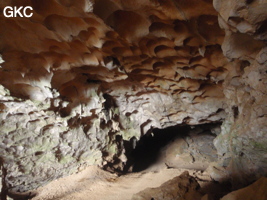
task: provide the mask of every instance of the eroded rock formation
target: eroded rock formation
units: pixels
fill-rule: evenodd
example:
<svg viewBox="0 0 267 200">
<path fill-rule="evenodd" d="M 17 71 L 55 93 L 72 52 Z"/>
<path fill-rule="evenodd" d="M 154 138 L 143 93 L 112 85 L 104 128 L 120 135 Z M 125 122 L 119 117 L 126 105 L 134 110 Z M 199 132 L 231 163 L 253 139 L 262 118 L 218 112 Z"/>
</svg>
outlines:
<svg viewBox="0 0 267 200">
<path fill-rule="evenodd" d="M 158 199 L 175 200 L 173 199 L 190 200 L 200 200 L 203 195 L 198 191 L 200 187 L 198 183 L 194 178 L 194 177 L 190 176 L 188 172 L 184 172 L 183 174 L 168 181 L 157 188 L 148 188 L 134 195 L 133 196 L 132 200 L 137 200 Z"/>
<path fill-rule="evenodd" d="M 140 138 L 155 128 L 164 128 L 175 125 L 193 125 L 217 122 L 223 122 L 220 133 L 214 141 L 220 161 L 210 165 L 209 169 L 213 178 L 219 181 L 231 178 L 234 185 L 238 187 L 267 174 L 266 161 L 267 144 L 266 131 L 266 72 L 267 51 L 266 44 L 266 1 L 200 0 L 181 1 L 177 0 L 154 1 L 80 0 L 76 1 L 58 0 L 13 0 L 0 3 L 1 11 L 6 6 L 32 6 L 34 10 L 32 18 L 10 18 L 0 17 L 0 52 L 2 57 L 0 73 L 1 117 L 1 138 L 0 143 L 2 176 L 5 187 L 9 192 L 23 192 L 37 187 L 57 178 L 77 171 L 88 165 L 110 166 L 112 170 L 123 171 L 127 160 L 126 151 L 133 149 Z"/>
</svg>

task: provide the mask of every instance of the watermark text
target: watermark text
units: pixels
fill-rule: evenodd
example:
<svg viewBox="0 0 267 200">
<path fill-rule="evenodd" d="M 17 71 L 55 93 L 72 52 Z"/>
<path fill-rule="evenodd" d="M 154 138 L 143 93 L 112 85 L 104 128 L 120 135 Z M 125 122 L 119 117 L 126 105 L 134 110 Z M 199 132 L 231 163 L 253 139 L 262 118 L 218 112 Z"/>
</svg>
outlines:
<svg viewBox="0 0 267 200">
<path fill-rule="evenodd" d="M 13 17 L 24 17 L 28 18 L 32 17 L 33 13 L 31 11 L 34 9 L 30 6 L 23 7 L 23 6 L 18 7 L 14 6 L 15 7 L 7 6 L 6 6 L 3 11 L 4 16 L 8 18 Z M 27 12 L 27 10 L 30 10 L 30 12 Z"/>
</svg>

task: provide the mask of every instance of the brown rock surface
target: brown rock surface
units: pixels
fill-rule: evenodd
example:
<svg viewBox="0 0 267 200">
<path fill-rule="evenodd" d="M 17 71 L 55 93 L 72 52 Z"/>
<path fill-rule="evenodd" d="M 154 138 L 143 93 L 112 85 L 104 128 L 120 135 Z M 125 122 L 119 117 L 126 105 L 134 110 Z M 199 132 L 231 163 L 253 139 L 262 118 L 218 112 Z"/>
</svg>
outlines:
<svg viewBox="0 0 267 200">
<path fill-rule="evenodd" d="M 261 200 L 267 199 L 267 178 L 265 177 L 263 177 L 261 178 L 252 184 L 247 187 L 246 187 L 230 193 L 224 196 L 221 200 L 240 200 L 238 199 L 246 200 L 250 200 L 254 199 Z"/>
<path fill-rule="evenodd" d="M 157 188 L 148 188 L 134 195 L 133 194 L 132 200 L 146 200 L 151 199 L 158 200 L 162 199 L 167 200 L 200 200 L 202 196 L 202 195 L 198 190 L 200 186 L 194 178 L 190 176 L 188 172 L 184 172 L 184 173 L 177 177 L 173 178 L 173 179 L 166 182 L 159 187 Z"/>
</svg>

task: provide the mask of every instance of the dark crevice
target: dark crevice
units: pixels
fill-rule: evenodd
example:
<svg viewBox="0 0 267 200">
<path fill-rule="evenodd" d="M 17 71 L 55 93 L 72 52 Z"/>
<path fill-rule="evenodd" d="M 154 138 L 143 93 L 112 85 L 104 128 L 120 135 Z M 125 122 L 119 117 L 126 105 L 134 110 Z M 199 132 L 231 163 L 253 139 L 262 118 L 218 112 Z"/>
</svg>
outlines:
<svg viewBox="0 0 267 200">
<path fill-rule="evenodd" d="M 244 69 L 249 66 L 250 66 L 250 62 L 245 60 L 246 61 L 242 61 L 240 67 L 240 69 L 243 73 L 244 71 Z"/>
<path fill-rule="evenodd" d="M 250 4 L 255 0 L 246 0 L 246 4 Z"/>
<path fill-rule="evenodd" d="M 120 66 L 121 66 L 121 64 L 117 57 L 109 56 L 107 56 L 104 60 L 105 64 L 106 64 L 112 61 L 113 63 L 113 65 Z"/>
<path fill-rule="evenodd" d="M 0 168 L 2 172 L 2 185 L 0 199 L 3 200 L 7 200 L 7 191 L 8 193 L 7 186 L 5 180 L 6 179 L 7 171 L 4 167 L 3 164 L 2 159 L 0 159 Z"/>
<path fill-rule="evenodd" d="M 86 81 L 88 83 L 98 84 L 103 83 L 99 80 L 96 80 L 88 78 Z M 83 75 L 86 75 L 84 72 Z"/>
<path fill-rule="evenodd" d="M 114 107 L 114 108 L 118 107 L 116 104 L 116 102 L 114 98 L 110 95 L 106 93 L 104 93 L 103 96 L 105 100 L 104 105 L 105 110 L 109 110 L 109 109 Z"/>
<path fill-rule="evenodd" d="M 237 118 L 239 114 L 239 110 L 237 106 L 233 106 L 232 109 L 234 117 L 235 120 Z"/>
<path fill-rule="evenodd" d="M 265 20 L 261 25 L 256 32 L 256 34 L 264 34 L 265 33 L 266 35 L 267 27 L 267 20 Z"/>
</svg>

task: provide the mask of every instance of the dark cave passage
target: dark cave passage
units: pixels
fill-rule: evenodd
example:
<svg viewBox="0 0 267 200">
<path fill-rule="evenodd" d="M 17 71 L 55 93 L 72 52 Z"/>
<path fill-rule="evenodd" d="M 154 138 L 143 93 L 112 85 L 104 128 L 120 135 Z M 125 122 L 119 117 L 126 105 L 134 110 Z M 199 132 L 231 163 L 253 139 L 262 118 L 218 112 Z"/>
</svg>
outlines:
<svg viewBox="0 0 267 200">
<path fill-rule="evenodd" d="M 191 127 L 187 126 L 172 126 L 174 127 L 169 127 L 165 129 L 154 129 L 151 134 L 149 133 L 148 133 L 141 138 L 136 147 L 132 152 L 131 155 L 133 158 L 134 162 L 132 171 L 135 172 L 139 172 L 144 170 L 148 168 L 149 166 L 157 161 L 160 154 L 161 148 L 162 148 L 175 138 L 178 137 L 182 137 L 187 134 Z"/>
<path fill-rule="evenodd" d="M 124 143 L 126 148 L 126 153 L 128 160 L 125 167 L 125 172 L 128 172 L 131 167 L 133 172 L 139 172 L 145 170 L 152 165 L 156 163 L 160 158 L 163 150 L 166 146 L 172 142 L 177 139 L 182 139 L 186 137 L 193 132 L 191 131 L 200 128 L 202 131 L 214 136 L 210 129 L 221 124 L 203 124 L 205 125 L 190 126 L 178 125 L 170 127 L 164 129 L 160 129 L 156 128 L 149 132 L 144 135 L 137 143 L 134 149 L 127 148 L 129 146 L 129 142 L 125 141 Z M 205 140 L 204 137 L 207 137 L 206 133 L 203 137 L 203 140 Z M 209 149 L 206 150 L 209 151 Z"/>
</svg>

